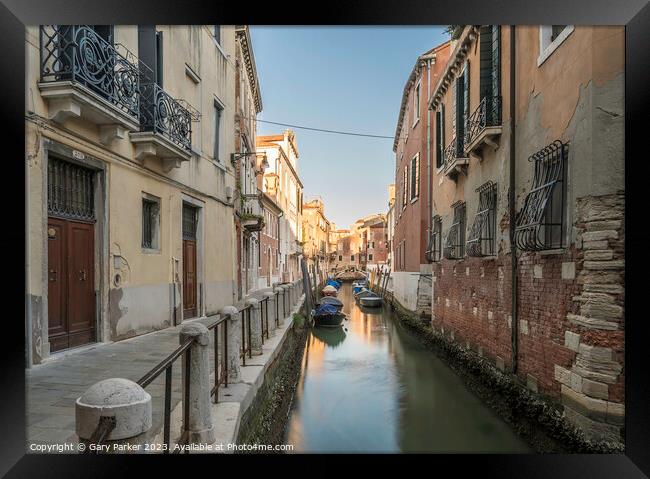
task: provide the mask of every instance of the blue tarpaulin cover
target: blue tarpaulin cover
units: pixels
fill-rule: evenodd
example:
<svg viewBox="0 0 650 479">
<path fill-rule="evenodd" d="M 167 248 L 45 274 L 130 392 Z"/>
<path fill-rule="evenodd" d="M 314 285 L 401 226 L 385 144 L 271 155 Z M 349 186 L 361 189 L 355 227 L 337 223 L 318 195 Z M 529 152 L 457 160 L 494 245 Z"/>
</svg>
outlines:
<svg viewBox="0 0 650 479">
<path fill-rule="evenodd" d="M 333 314 L 331 315 L 338 313 L 339 309 L 334 305 L 326 303 L 321 303 L 323 304 L 318 305 L 315 311 L 315 315 L 328 315 Z"/>
<path fill-rule="evenodd" d="M 330 278 L 328 278 L 326 282 L 327 285 L 330 285 L 337 289 L 337 290 L 340 289 L 341 285 L 342 284 Z"/>
</svg>

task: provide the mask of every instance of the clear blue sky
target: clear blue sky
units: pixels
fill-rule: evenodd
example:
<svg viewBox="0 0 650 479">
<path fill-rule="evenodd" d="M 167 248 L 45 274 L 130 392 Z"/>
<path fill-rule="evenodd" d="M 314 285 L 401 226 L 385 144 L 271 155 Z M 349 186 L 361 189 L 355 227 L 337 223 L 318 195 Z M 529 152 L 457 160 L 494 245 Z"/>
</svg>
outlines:
<svg viewBox="0 0 650 479">
<path fill-rule="evenodd" d="M 300 156 L 298 171 L 304 186 L 304 200 L 319 196 L 325 201 L 325 215 L 340 228 L 346 228 L 357 219 L 368 214 L 386 212 L 388 200 L 387 186 L 394 181 L 394 157 L 392 145 L 403 88 L 418 55 L 447 40 L 448 36 L 440 26 L 419 27 L 301 27 L 251 26 L 254 53 L 261 87 L 263 107 L 258 119 L 304 126 L 390 136 L 391 140 L 346 136 L 295 129 Z M 278 134 L 286 128 L 259 122 L 258 135 Z"/>
</svg>

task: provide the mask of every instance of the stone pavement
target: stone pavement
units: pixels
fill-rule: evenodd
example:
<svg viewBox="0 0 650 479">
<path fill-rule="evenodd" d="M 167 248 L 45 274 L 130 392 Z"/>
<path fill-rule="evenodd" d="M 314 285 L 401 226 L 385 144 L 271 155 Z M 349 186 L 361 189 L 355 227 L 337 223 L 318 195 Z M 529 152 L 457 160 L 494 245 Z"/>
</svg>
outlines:
<svg viewBox="0 0 650 479">
<path fill-rule="evenodd" d="M 75 432 L 75 402 L 92 384 L 103 379 L 118 377 L 137 381 L 179 346 L 180 325 L 155 332 L 113 343 L 93 345 L 64 353 L 26 371 L 26 403 L 27 444 L 57 444 L 78 441 Z M 161 430 L 164 399 L 164 372 L 145 389 L 152 396 L 153 424 L 151 431 L 155 432 Z M 181 364 L 179 359 L 174 364 L 172 376 L 172 410 L 181 401 Z M 243 385 L 233 384 L 226 390 L 220 388 L 219 401 L 233 401 L 245 394 L 246 387 L 240 392 Z M 266 343 L 265 351 L 280 344 L 277 340 Z M 191 320 L 211 324 L 216 317 Z M 256 360 L 247 363 L 253 370 L 260 363 Z M 250 297 L 261 297 L 264 291 L 257 291 Z M 213 367 L 213 349 L 211 346 L 211 372 Z M 290 325 L 289 317 L 284 320 L 285 325 Z M 242 377 L 246 377 L 242 368 Z"/>
</svg>

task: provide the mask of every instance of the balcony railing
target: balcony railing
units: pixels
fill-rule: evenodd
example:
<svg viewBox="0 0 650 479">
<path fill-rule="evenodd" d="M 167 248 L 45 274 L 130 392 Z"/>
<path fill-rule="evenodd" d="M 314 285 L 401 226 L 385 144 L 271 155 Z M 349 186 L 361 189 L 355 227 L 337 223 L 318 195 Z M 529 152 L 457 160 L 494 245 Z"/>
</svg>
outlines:
<svg viewBox="0 0 650 479">
<path fill-rule="evenodd" d="M 468 163 L 468 158 L 464 150 L 464 144 L 461 138 L 457 138 L 450 143 L 443 151 L 444 161 L 444 169 L 447 174 L 455 172 L 457 166 L 461 166 Z"/>
<path fill-rule="evenodd" d="M 468 121 L 465 139 L 465 145 L 467 145 L 469 150 L 474 149 L 476 141 L 487 128 L 494 127 L 501 127 L 502 101 L 501 96 L 492 96 L 488 97 L 483 97 L 477 109 L 473 112 Z"/>
<path fill-rule="evenodd" d="M 154 83 L 146 83 L 141 86 L 142 91 L 140 109 L 140 124 L 142 132 L 151 132 L 159 134 L 166 138 L 176 145 L 187 151 L 191 151 L 191 125 L 193 116 L 189 109 L 184 106 L 181 101 L 173 98 L 158 85 Z"/>
<path fill-rule="evenodd" d="M 45 25 L 40 27 L 40 79 L 42 83 L 69 81 L 82 85 L 108 102 L 129 116 L 137 120 L 139 116 L 140 77 L 139 62 L 136 57 L 121 45 L 112 45 L 91 28 L 83 25 Z"/>
</svg>

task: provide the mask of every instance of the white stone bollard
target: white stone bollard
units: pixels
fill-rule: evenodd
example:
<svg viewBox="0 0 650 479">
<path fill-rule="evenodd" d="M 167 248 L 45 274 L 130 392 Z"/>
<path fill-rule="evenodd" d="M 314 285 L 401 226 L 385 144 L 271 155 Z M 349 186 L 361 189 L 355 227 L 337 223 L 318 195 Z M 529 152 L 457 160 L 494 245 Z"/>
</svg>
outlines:
<svg viewBox="0 0 650 479">
<path fill-rule="evenodd" d="M 140 386 L 131 380 L 120 378 L 110 378 L 96 383 L 89 387 L 83 395 L 76 400 L 75 407 L 75 429 L 80 441 L 89 451 L 110 453 L 115 452 L 143 452 L 141 448 L 133 449 L 118 447 L 129 445 L 140 445 L 148 441 L 146 436 L 152 425 L 152 413 L 151 396 Z M 100 422 L 100 417 L 108 417 L 110 421 L 114 421 L 115 426 L 102 443 L 103 449 L 93 449 L 91 443 L 96 439 L 92 437 Z"/>
<path fill-rule="evenodd" d="M 262 347 L 263 340 L 262 335 L 263 327 L 262 329 L 261 318 L 260 303 L 256 298 L 251 298 L 245 301 L 247 306 L 250 306 L 250 314 L 251 342 L 252 354 L 257 355 L 263 354 Z"/>
<path fill-rule="evenodd" d="M 227 306 L 221 309 L 220 314 L 226 317 L 227 325 L 227 363 L 228 379 L 229 383 L 240 382 L 240 368 L 241 330 L 241 321 L 239 312 L 237 308 L 233 306 Z"/>
<path fill-rule="evenodd" d="M 189 414 L 188 423 L 183 425 L 184 430 L 188 431 L 187 439 L 189 443 L 211 444 L 215 442 L 215 436 L 211 412 L 209 338 L 209 331 L 204 324 L 196 322 L 182 324 L 179 336 L 180 344 L 184 344 L 188 339 L 193 341 L 190 347 L 189 388 Z M 186 382 L 186 356 L 183 354 L 182 383 L 184 389 Z M 186 393 L 183 389 L 183 399 Z"/>
<path fill-rule="evenodd" d="M 268 292 L 263 295 L 267 298 L 265 315 L 267 314 L 268 327 L 269 333 L 269 337 L 275 336 L 276 326 L 276 317 L 275 298 L 275 294 L 272 292 Z"/>
</svg>

